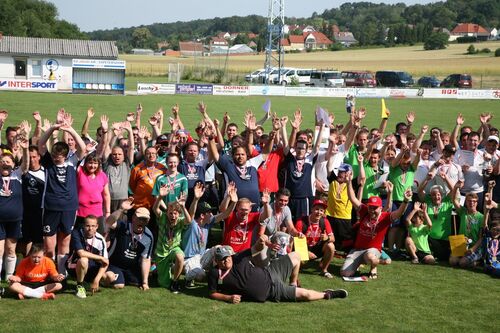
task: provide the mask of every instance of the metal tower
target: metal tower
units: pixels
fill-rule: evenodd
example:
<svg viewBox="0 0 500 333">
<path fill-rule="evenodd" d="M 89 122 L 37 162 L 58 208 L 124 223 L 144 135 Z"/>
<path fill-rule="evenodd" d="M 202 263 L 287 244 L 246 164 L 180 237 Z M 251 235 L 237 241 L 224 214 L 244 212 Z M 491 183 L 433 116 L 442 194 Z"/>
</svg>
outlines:
<svg viewBox="0 0 500 333">
<path fill-rule="evenodd" d="M 281 44 L 281 40 L 283 39 L 284 31 L 284 26 L 285 0 L 269 0 L 269 7 L 267 31 L 268 33 L 268 42 L 266 48 L 266 57 L 264 66 L 266 73 L 264 83 L 269 84 L 269 75 L 273 67 L 280 68 L 279 77 L 281 77 L 281 73 L 284 63 L 284 50 Z"/>
</svg>

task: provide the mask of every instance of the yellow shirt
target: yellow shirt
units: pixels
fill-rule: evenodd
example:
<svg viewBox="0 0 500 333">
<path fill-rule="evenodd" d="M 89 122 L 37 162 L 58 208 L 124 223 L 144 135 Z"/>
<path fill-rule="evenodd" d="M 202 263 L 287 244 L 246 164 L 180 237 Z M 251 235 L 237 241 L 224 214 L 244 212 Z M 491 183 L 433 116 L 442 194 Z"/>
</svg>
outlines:
<svg viewBox="0 0 500 333">
<path fill-rule="evenodd" d="M 341 184 L 335 180 L 330 183 L 329 187 L 328 198 L 328 205 L 327 209 L 326 214 L 335 218 L 344 219 L 351 219 L 352 203 L 348 198 L 347 189 L 347 183 Z"/>
</svg>

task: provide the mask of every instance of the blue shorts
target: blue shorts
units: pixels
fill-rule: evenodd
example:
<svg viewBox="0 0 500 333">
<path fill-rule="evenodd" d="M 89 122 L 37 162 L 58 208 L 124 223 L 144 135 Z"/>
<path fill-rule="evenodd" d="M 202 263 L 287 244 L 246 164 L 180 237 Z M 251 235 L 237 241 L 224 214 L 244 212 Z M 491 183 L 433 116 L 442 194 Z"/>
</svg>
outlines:
<svg viewBox="0 0 500 333">
<path fill-rule="evenodd" d="M 42 233 L 43 227 L 42 221 L 43 221 L 42 209 L 36 209 L 36 211 L 24 211 L 22 226 L 22 240 L 26 242 L 43 243 L 43 235 Z"/>
<path fill-rule="evenodd" d="M 100 268 L 101 268 L 101 264 L 93 260 L 88 259 L 88 269 L 86 274 L 83 281 L 90 282 L 88 283 L 93 282 L 93 281 L 97 275 Z M 77 277 L 76 272 L 76 263 L 74 264 L 75 266 L 73 266 L 73 264 L 66 263 L 66 265 L 67 271 L 69 275 L 75 278 Z"/>
<path fill-rule="evenodd" d="M 11 221 L 7 222 L 0 222 L 0 240 L 4 240 L 7 238 L 14 239 L 18 240 L 17 239 L 21 238 L 21 221 Z"/>
<path fill-rule="evenodd" d="M 76 217 L 76 211 L 59 211 L 43 210 L 43 236 L 51 236 L 55 235 L 58 231 L 64 234 L 69 235 L 72 231 L 75 223 Z"/>
<path fill-rule="evenodd" d="M 142 284 L 142 278 L 141 273 L 139 270 L 127 269 L 120 268 L 116 266 L 110 265 L 107 271 L 110 271 L 118 275 L 117 278 L 112 284 L 113 285 L 119 284 L 124 285 L 131 285 L 138 286 Z"/>
</svg>

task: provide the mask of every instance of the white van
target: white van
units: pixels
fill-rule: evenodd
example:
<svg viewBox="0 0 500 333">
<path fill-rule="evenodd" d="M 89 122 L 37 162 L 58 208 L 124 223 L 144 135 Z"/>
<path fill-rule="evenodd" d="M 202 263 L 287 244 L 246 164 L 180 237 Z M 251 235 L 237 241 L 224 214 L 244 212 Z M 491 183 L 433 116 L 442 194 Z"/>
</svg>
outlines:
<svg viewBox="0 0 500 333">
<path fill-rule="evenodd" d="M 311 73 L 309 85 L 319 87 L 344 87 L 344 80 L 342 77 L 341 72 L 337 71 L 312 71 Z"/>
<path fill-rule="evenodd" d="M 245 76 L 245 80 L 248 82 L 257 82 L 260 75 L 265 72 L 265 69 L 259 69 Z"/>
<path fill-rule="evenodd" d="M 290 69 L 283 74 L 282 73 L 281 78 L 276 77 L 273 79 L 273 83 L 276 84 L 286 85 L 291 84 L 294 79 L 300 84 L 298 85 L 308 85 L 310 82 L 310 78 L 311 72 L 314 70 L 310 69 Z"/>
</svg>

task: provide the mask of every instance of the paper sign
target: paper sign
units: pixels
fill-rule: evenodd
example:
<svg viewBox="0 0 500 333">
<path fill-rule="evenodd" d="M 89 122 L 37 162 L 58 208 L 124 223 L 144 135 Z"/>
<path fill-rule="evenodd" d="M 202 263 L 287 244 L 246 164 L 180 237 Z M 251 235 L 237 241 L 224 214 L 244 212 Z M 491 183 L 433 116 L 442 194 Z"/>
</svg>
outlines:
<svg viewBox="0 0 500 333">
<path fill-rule="evenodd" d="M 470 166 L 473 166 L 474 164 L 474 152 L 466 150 L 461 150 L 458 155 L 457 162 L 460 166 L 462 166 L 466 164 Z"/>
<path fill-rule="evenodd" d="M 325 110 L 318 106 L 316 109 L 316 118 L 318 122 L 322 120 L 323 120 L 323 124 L 328 127 L 330 126 L 330 119 L 328 114 Z"/>
<path fill-rule="evenodd" d="M 347 282 L 365 282 L 367 281 L 367 277 L 365 276 L 354 277 L 350 277 L 342 276 L 343 280 Z"/>
<path fill-rule="evenodd" d="M 269 113 L 271 109 L 271 102 L 272 101 L 268 100 L 262 105 L 262 109 L 267 113 Z"/>
<path fill-rule="evenodd" d="M 466 241 L 465 235 L 461 234 L 459 235 L 450 235 L 449 238 L 450 247 L 451 251 L 451 255 L 456 257 L 460 257 L 464 256 L 467 250 Z"/>
<path fill-rule="evenodd" d="M 309 257 L 307 243 L 306 237 L 301 238 L 297 237 L 294 237 L 294 246 L 295 252 L 296 252 L 300 255 L 301 261 L 308 261 Z"/>
<path fill-rule="evenodd" d="M 384 173 L 379 177 L 374 186 L 374 188 L 378 188 L 382 187 L 387 180 L 388 178 L 389 173 Z"/>
<path fill-rule="evenodd" d="M 385 103 L 385 101 L 382 97 L 381 102 L 381 118 L 384 119 L 388 118 L 389 117 L 387 113 L 387 109 Z"/>
</svg>

